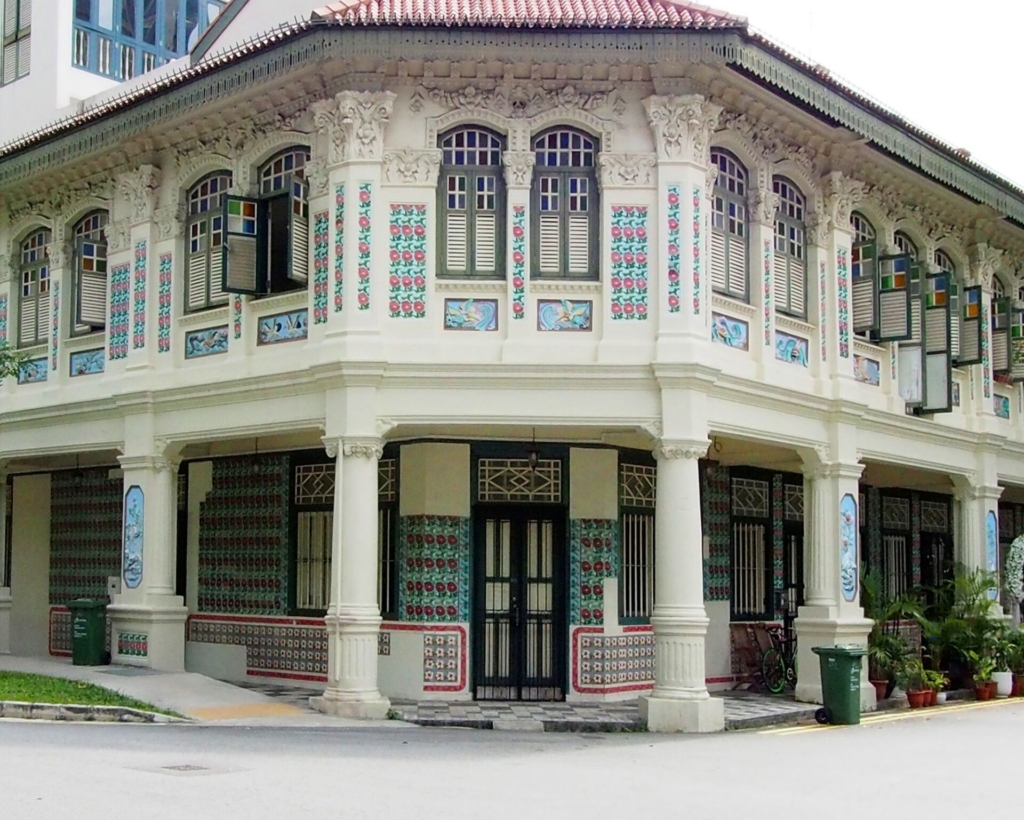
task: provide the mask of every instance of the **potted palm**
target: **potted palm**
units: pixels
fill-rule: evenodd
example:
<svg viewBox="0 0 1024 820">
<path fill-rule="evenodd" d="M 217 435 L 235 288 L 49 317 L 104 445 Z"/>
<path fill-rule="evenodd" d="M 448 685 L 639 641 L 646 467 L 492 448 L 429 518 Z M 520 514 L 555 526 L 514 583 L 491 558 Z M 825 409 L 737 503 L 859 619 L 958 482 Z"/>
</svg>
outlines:
<svg viewBox="0 0 1024 820">
<path fill-rule="evenodd" d="M 902 673 L 910 650 L 905 640 L 899 633 L 900 620 L 918 618 L 921 614 L 915 597 L 909 594 L 895 597 L 886 594 L 883 576 L 876 568 L 862 573 L 860 601 L 866 615 L 873 623 L 868 642 L 869 679 L 876 689 L 877 700 L 881 701 L 890 696 Z"/>
<path fill-rule="evenodd" d="M 994 670 L 992 674 L 992 680 L 996 685 L 995 696 L 999 698 L 1008 698 L 1013 692 L 1013 673 L 1010 667 L 1011 657 L 1013 653 L 1012 645 L 1005 635 L 998 638 L 994 645 L 993 653 Z"/>
<path fill-rule="evenodd" d="M 989 700 L 994 693 L 991 686 L 993 673 L 995 669 L 995 661 L 986 654 L 981 654 L 973 650 L 968 650 L 968 656 L 973 674 L 974 688 L 977 699 L 981 701 Z"/>
<path fill-rule="evenodd" d="M 1024 695 L 1024 632 L 1015 630 L 1008 633 L 1006 640 L 1007 644 L 1007 663 L 1013 675 L 1013 687 L 1010 696 L 1017 697 Z"/>
<path fill-rule="evenodd" d="M 930 690 L 926 688 L 924 680 L 925 672 L 922 662 L 916 658 L 910 658 L 904 663 L 903 676 L 908 702 L 911 708 L 921 708 L 931 704 Z"/>
<path fill-rule="evenodd" d="M 941 703 L 945 703 L 946 697 L 945 692 L 940 691 L 948 684 L 948 679 L 942 672 L 935 670 L 924 670 L 922 677 L 924 685 L 930 692 L 930 705 L 937 705 Z"/>
</svg>

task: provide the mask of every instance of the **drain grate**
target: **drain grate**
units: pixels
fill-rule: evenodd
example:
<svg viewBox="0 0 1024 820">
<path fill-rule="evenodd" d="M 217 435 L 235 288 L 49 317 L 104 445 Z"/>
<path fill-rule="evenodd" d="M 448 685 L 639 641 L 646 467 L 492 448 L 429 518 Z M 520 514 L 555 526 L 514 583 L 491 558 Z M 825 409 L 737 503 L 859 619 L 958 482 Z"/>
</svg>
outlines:
<svg viewBox="0 0 1024 820">
<path fill-rule="evenodd" d="M 177 772 L 191 772 L 208 771 L 207 767 L 189 764 L 182 764 L 180 765 L 164 766 L 163 769 Z"/>
</svg>

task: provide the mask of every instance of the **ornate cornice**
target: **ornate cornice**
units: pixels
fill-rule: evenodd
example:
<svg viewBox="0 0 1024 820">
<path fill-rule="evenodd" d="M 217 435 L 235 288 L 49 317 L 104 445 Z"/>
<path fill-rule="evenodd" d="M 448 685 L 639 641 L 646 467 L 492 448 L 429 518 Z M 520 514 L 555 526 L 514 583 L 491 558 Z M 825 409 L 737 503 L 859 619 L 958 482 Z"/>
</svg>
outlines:
<svg viewBox="0 0 1024 820">
<path fill-rule="evenodd" d="M 527 189 L 531 186 L 533 169 L 536 163 L 536 154 L 531 151 L 516 152 L 512 151 L 506 151 L 502 155 L 506 188 L 511 189 Z"/>
<path fill-rule="evenodd" d="M 419 150 L 411 149 L 384 152 L 384 179 L 386 183 L 394 185 L 416 185 L 433 188 L 437 184 L 442 152 L 438 149 Z"/>
<path fill-rule="evenodd" d="M 121 200 L 126 203 L 128 211 L 128 218 L 132 225 L 147 221 L 152 215 L 155 205 L 156 194 L 161 178 L 160 168 L 149 164 L 145 164 L 132 171 L 119 175 L 116 179 L 116 191 Z"/>
<path fill-rule="evenodd" d="M 657 460 L 670 459 L 700 459 L 706 455 L 711 442 L 707 440 L 675 440 L 663 439 L 656 443 L 653 449 L 653 454 Z"/>
<path fill-rule="evenodd" d="M 335 165 L 350 161 L 381 161 L 383 153 L 384 131 L 390 119 L 396 95 L 391 91 L 373 92 L 341 91 L 333 99 L 316 102 L 312 107 L 313 120 L 316 127 L 327 132 L 329 144 L 329 163 Z"/>
<path fill-rule="evenodd" d="M 703 166 L 709 164 L 709 148 L 710 136 L 717 124 L 723 108 L 707 101 L 702 95 L 666 96 L 653 95 L 643 100 L 654 135 L 659 160 L 671 162 L 688 162 Z"/>
<path fill-rule="evenodd" d="M 657 162 L 657 157 L 653 154 L 617 154 L 601 152 L 599 156 L 599 163 L 601 170 L 601 184 L 603 188 L 624 187 L 649 187 L 655 184 L 654 172 Z"/>
<path fill-rule="evenodd" d="M 606 110 L 616 118 L 625 112 L 625 103 L 615 89 L 588 93 L 580 91 L 571 85 L 552 88 L 534 84 L 485 86 L 472 84 L 457 89 L 448 89 L 441 87 L 423 87 L 415 92 L 410 102 L 410 108 L 415 113 L 421 112 L 427 99 L 445 110 L 466 109 L 482 109 L 511 118 L 528 119 L 555 108 L 573 109 L 594 113 Z"/>
</svg>

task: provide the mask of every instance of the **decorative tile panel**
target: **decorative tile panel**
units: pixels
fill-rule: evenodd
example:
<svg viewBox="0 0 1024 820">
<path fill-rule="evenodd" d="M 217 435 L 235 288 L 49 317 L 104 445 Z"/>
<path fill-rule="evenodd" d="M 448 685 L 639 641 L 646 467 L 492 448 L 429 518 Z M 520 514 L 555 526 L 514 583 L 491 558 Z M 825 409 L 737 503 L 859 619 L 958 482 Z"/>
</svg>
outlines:
<svg viewBox="0 0 1024 820">
<path fill-rule="evenodd" d="M 920 586 L 922 581 L 921 558 L 921 525 L 920 498 L 918 494 L 914 492 L 911 501 L 912 569 L 914 586 Z"/>
<path fill-rule="evenodd" d="M 1009 420 L 1010 418 L 1010 400 L 1008 396 L 996 394 L 994 397 L 994 412 L 997 417 Z"/>
<path fill-rule="evenodd" d="M 172 301 L 173 266 L 173 258 L 171 253 L 160 254 L 159 261 L 158 292 L 158 353 L 169 353 L 171 349 Z"/>
<path fill-rule="evenodd" d="M 234 339 L 239 341 L 242 337 L 243 309 L 243 301 L 241 295 L 236 294 L 232 301 L 232 311 Z"/>
<path fill-rule="evenodd" d="M 130 286 L 130 268 L 128 264 L 113 266 L 109 274 L 109 291 L 110 305 L 108 335 L 109 360 L 119 360 L 127 357 L 128 349 Z"/>
<path fill-rule="evenodd" d="M 214 459 L 212 488 L 201 508 L 199 554 L 198 607 L 203 611 L 242 614 L 283 614 L 288 607 L 289 526 L 288 505 L 289 483 L 289 458 L 284 455 Z"/>
<path fill-rule="evenodd" d="M 647 508 L 654 509 L 656 497 L 656 468 L 651 466 L 630 464 L 620 464 L 619 478 L 620 502 L 623 506 Z"/>
<path fill-rule="evenodd" d="M 185 359 L 191 359 L 228 353 L 228 327 L 224 325 L 216 327 L 192 331 L 185 334 Z"/>
<path fill-rule="evenodd" d="M 617 578 L 619 557 L 618 540 L 618 521 L 614 519 L 570 519 L 570 624 L 602 625 L 604 621 L 604 584 L 608 578 Z"/>
<path fill-rule="evenodd" d="M 988 314 L 988 299 L 983 297 L 982 302 L 981 330 L 982 328 L 981 342 L 982 360 L 983 390 L 984 398 L 988 399 L 991 395 L 990 339 L 990 328 Z"/>
<path fill-rule="evenodd" d="M 446 299 L 444 301 L 444 329 L 449 330 L 492 331 L 498 330 L 498 301 L 491 299 Z"/>
<path fill-rule="evenodd" d="M 477 480 L 478 484 L 477 499 L 486 502 L 514 502 L 561 503 L 561 461 L 556 459 L 541 459 L 532 467 L 527 459 L 497 459 L 481 458 L 478 462 Z"/>
<path fill-rule="evenodd" d="M 681 289 L 681 187 L 677 185 L 669 185 L 667 189 L 666 226 L 667 252 L 667 297 L 668 309 L 670 313 L 678 313 L 681 309 L 680 293 Z"/>
<path fill-rule="evenodd" d="M 424 204 L 410 205 L 392 204 L 390 211 L 389 315 L 393 318 L 425 318 L 426 286 L 427 210 Z"/>
<path fill-rule="evenodd" d="M 329 262 L 330 264 L 329 211 L 324 211 L 314 215 L 314 264 L 313 287 L 314 324 L 326 323 L 328 316 Z"/>
<path fill-rule="evenodd" d="M 132 343 L 133 349 L 141 349 L 145 348 L 146 330 L 146 323 L 147 247 L 147 242 L 138 242 L 135 246 L 133 293 L 132 298 L 133 313 L 132 318 Z"/>
<path fill-rule="evenodd" d="M 525 319 L 526 283 L 526 208 L 520 204 L 512 207 L 512 240 L 511 244 L 512 258 L 512 320 L 520 320 Z"/>
<path fill-rule="evenodd" d="M 120 575 L 121 569 L 123 483 L 121 479 L 110 479 L 108 470 L 104 468 L 75 471 L 58 471 L 51 473 L 51 489 L 49 581 L 49 603 L 63 606 L 76 598 L 105 598 L 107 578 Z"/>
<path fill-rule="evenodd" d="M 0 346 L 7 345 L 8 327 L 8 296 L 5 294 L 0 295 Z"/>
<path fill-rule="evenodd" d="M 140 633 L 131 633 L 119 632 L 117 642 L 117 655 L 122 656 L 144 658 L 148 657 L 148 636 Z"/>
<path fill-rule="evenodd" d="M 122 560 L 121 573 L 125 586 L 129 589 L 136 589 L 141 585 L 144 569 L 144 556 L 143 552 L 145 519 L 145 499 L 143 491 L 139 486 L 132 485 L 126 492 L 124 502 Z"/>
<path fill-rule="evenodd" d="M 372 230 L 371 224 L 372 202 L 372 185 L 368 183 L 362 183 L 358 185 L 359 197 L 357 209 L 358 219 L 357 245 L 358 255 L 358 269 L 357 301 L 359 310 L 369 310 L 371 303 L 371 252 Z"/>
<path fill-rule="evenodd" d="M 337 185 L 335 191 L 335 213 L 334 236 L 335 247 L 334 266 L 334 312 L 340 312 L 343 307 L 344 263 L 344 233 L 345 205 L 345 185 Z"/>
<path fill-rule="evenodd" d="M 961 386 L 959 382 L 954 381 L 952 384 L 952 406 L 957 407 L 961 406 Z"/>
<path fill-rule="evenodd" d="M 868 512 L 867 516 L 868 536 L 868 553 L 871 566 L 880 568 L 882 557 L 882 532 L 881 509 L 881 494 L 878 488 L 870 488 L 867 495 Z"/>
<path fill-rule="evenodd" d="M 48 651 L 51 656 L 70 656 L 72 647 L 71 628 L 71 618 L 69 610 L 63 607 L 51 607 L 49 614 L 49 632 Z"/>
<path fill-rule="evenodd" d="M 701 229 L 701 189 L 694 185 L 692 193 L 693 219 L 692 227 L 693 239 L 692 249 L 693 291 L 693 315 L 699 315 L 701 307 L 701 250 L 702 246 Z"/>
<path fill-rule="evenodd" d="M 378 634 L 378 656 L 390 656 L 391 652 L 391 635 L 389 631 L 381 630 Z"/>
<path fill-rule="evenodd" d="M 765 240 L 763 244 L 763 319 L 764 341 L 765 346 L 771 346 L 772 299 L 773 292 L 772 287 L 772 240 Z"/>
<path fill-rule="evenodd" d="M 611 248 L 610 252 L 611 268 L 611 320 L 646 320 L 648 311 L 648 209 L 643 206 L 611 206 Z"/>
<path fill-rule="evenodd" d="M 880 362 L 876 360 L 858 354 L 854 354 L 854 376 L 857 381 L 873 386 L 880 386 Z"/>
<path fill-rule="evenodd" d="M 827 360 L 827 286 L 826 263 L 822 259 L 819 263 L 819 323 L 820 355 L 823 362 Z"/>
<path fill-rule="evenodd" d="M 262 346 L 294 341 L 305 340 L 308 336 L 308 308 L 283 313 L 260 317 L 258 323 L 257 345 Z"/>
<path fill-rule="evenodd" d="M 50 347 L 51 355 L 51 369 L 56 372 L 59 365 L 60 320 L 60 280 L 53 281 L 52 289 L 51 343 Z"/>
<path fill-rule="evenodd" d="M 470 617 L 470 568 L 472 548 L 469 517 L 419 515 L 401 517 L 399 524 L 399 611 L 405 621 L 452 622 L 467 622 Z"/>
<path fill-rule="evenodd" d="M 423 633 L 423 685 L 445 684 L 452 685 L 460 683 L 461 652 L 461 633 L 453 631 L 435 633 L 429 632 Z"/>
<path fill-rule="evenodd" d="M 749 327 L 748 322 L 717 313 L 712 312 L 711 321 L 711 339 L 713 343 L 723 344 L 741 350 L 749 350 Z"/>
<path fill-rule="evenodd" d="M 783 477 L 779 474 L 774 474 L 772 483 L 773 552 L 772 556 L 773 578 L 773 589 L 775 593 L 783 592 L 785 585 L 784 567 L 785 555 L 784 526 L 784 486 Z M 776 618 L 781 618 L 783 610 L 776 611 Z"/>
<path fill-rule="evenodd" d="M 605 635 L 586 629 L 576 629 L 573 633 L 573 687 L 576 692 L 597 694 L 601 693 L 644 690 L 654 687 L 655 642 L 653 631 L 648 627 L 627 627 L 622 635 Z"/>
<path fill-rule="evenodd" d="M 578 301 L 566 300 L 538 300 L 538 331 L 590 331 L 592 327 L 592 301 Z"/>
<path fill-rule="evenodd" d="M 848 249 L 840 247 L 837 251 L 837 283 L 839 352 L 840 358 L 849 358 L 850 354 L 849 303 L 849 291 L 850 287 L 848 263 Z"/>
<path fill-rule="evenodd" d="M 105 368 L 105 351 L 102 347 L 94 350 L 72 352 L 70 358 L 69 376 L 74 377 L 104 373 Z"/>
<path fill-rule="evenodd" d="M 190 642 L 240 646 L 245 646 L 247 673 L 252 676 L 313 681 L 327 681 L 327 637 L 323 619 L 301 618 L 270 618 L 207 614 L 196 614 L 188 617 L 187 636 Z"/>
<path fill-rule="evenodd" d="M 42 357 L 25 361 L 19 365 L 18 378 L 18 384 L 29 384 L 43 382 L 47 381 L 49 362 L 46 357 Z"/>
<path fill-rule="evenodd" d="M 780 361 L 797 365 L 807 368 L 809 363 L 809 344 L 808 340 L 776 330 L 775 358 Z"/>
<path fill-rule="evenodd" d="M 704 563 L 705 585 L 705 598 L 710 601 L 729 601 L 731 597 L 731 527 L 730 504 L 730 475 L 728 467 L 708 467 L 704 474 L 703 514 L 709 540 L 709 555 Z"/>
</svg>

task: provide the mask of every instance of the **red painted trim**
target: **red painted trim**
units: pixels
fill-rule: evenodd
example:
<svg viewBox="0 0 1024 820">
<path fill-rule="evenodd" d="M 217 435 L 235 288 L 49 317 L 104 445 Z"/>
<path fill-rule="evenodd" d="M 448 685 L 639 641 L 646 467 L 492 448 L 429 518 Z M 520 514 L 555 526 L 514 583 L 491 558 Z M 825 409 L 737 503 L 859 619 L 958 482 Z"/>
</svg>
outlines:
<svg viewBox="0 0 1024 820">
<path fill-rule="evenodd" d="M 706 678 L 706 684 L 709 685 L 725 683 L 734 683 L 739 679 L 735 676 L 725 676 L 723 677 Z"/>
<path fill-rule="evenodd" d="M 581 686 L 579 682 L 579 643 L 576 637 L 582 634 L 605 634 L 604 627 L 595 627 L 582 626 L 571 629 L 572 661 L 572 687 L 574 691 L 583 694 L 613 694 L 631 692 L 650 691 L 653 687 L 653 683 L 637 683 L 618 686 Z M 653 633 L 653 627 L 646 625 L 622 627 L 624 633 Z"/>
<path fill-rule="evenodd" d="M 401 623 L 395 622 L 382 624 L 381 629 L 389 631 L 438 632 L 458 632 L 461 637 L 459 683 L 455 685 L 432 685 L 424 684 L 423 692 L 461 692 L 467 688 L 468 647 L 468 637 L 466 628 L 461 625 L 421 623 Z"/>
<path fill-rule="evenodd" d="M 298 680 L 327 683 L 328 678 L 324 675 L 309 675 L 268 670 L 261 670 L 247 669 L 247 675 L 252 676 L 294 680 Z"/>
<path fill-rule="evenodd" d="M 257 623 L 274 624 L 284 626 L 294 626 L 325 627 L 325 619 L 318 619 L 291 617 L 265 616 L 244 616 L 196 613 L 188 616 L 187 621 L 225 622 L 230 623 Z"/>
<path fill-rule="evenodd" d="M 70 612 L 69 608 L 65 606 L 51 606 L 48 612 L 48 654 L 53 657 L 70 657 L 72 652 L 59 651 L 55 651 L 53 647 L 53 616 L 55 612 Z"/>
</svg>

